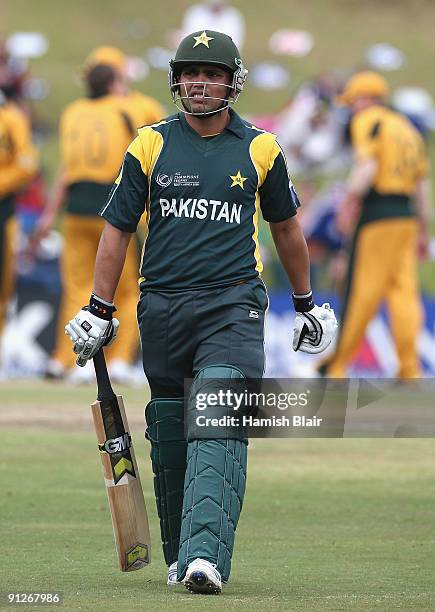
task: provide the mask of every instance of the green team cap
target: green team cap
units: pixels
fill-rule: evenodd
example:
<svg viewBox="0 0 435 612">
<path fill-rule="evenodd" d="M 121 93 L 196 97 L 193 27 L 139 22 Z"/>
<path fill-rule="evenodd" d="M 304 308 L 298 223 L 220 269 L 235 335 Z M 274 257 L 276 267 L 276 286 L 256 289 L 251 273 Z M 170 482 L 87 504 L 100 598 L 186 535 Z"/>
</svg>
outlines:
<svg viewBox="0 0 435 612">
<path fill-rule="evenodd" d="M 234 72 L 240 67 L 241 57 L 236 45 L 230 37 L 224 33 L 210 30 L 205 30 L 192 33 L 182 40 L 176 52 L 175 58 L 171 61 L 171 66 L 174 72 L 179 72 L 184 66 L 198 63 L 215 65 L 219 65 L 228 69 Z"/>
</svg>

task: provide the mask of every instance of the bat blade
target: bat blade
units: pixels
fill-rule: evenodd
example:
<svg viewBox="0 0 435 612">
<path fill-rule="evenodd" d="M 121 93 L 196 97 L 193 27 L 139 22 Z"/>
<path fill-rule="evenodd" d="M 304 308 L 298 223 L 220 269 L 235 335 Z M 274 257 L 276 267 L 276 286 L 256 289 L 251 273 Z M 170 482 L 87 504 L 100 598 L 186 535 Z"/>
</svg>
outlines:
<svg viewBox="0 0 435 612">
<path fill-rule="evenodd" d="M 111 399 L 94 402 L 91 407 L 95 426 L 102 463 L 120 569 L 125 572 L 139 569 L 150 563 L 151 557 L 151 546 L 147 513 L 137 465 L 122 398 L 120 395 Z"/>
</svg>

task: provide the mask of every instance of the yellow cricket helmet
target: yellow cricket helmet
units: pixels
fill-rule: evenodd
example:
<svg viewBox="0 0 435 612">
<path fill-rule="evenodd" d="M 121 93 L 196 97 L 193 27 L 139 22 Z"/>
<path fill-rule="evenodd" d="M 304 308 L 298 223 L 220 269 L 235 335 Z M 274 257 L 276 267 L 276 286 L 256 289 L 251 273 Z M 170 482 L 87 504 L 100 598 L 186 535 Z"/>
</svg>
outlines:
<svg viewBox="0 0 435 612">
<path fill-rule="evenodd" d="M 90 53 L 85 62 L 84 71 L 86 73 L 97 65 L 106 65 L 118 72 L 124 72 L 126 65 L 126 58 L 122 51 L 115 47 L 109 46 L 101 46 L 96 48 Z"/>
<path fill-rule="evenodd" d="M 384 99 L 388 96 L 389 88 L 387 81 L 382 76 L 375 72 L 371 71 L 361 71 L 351 77 L 346 84 L 343 93 L 336 98 L 336 102 L 340 105 L 347 106 L 351 105 L 358 97 L 370 97 Z"/>
</svg>

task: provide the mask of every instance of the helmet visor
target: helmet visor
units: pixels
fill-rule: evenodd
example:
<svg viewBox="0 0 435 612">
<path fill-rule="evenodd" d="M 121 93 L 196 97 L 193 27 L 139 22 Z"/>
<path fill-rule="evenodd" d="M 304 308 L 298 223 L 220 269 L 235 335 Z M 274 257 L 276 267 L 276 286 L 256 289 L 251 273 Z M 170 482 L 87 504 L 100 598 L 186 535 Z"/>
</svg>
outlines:
<svg viewBox="0 0 435 612">
<path fill-rule="evenodd" d="M 232 85 L 215 82 L 193 80 L 173 83 L 170 87 L 174 102 L 179 109 L 186 113 L 196 115 L 206 115 L 215 113 L 222 110 L 228 106 L 234 96 L 234 89 Z"/>
</svg>

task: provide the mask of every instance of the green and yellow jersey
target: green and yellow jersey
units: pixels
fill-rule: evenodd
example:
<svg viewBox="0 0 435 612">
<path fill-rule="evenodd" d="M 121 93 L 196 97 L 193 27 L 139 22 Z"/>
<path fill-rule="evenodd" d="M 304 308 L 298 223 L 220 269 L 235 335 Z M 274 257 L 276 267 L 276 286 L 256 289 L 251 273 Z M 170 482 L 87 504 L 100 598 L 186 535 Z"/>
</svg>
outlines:
<svg viewBox="0 0 435 612">
<path fill-rule="evenodd" d="M 60 122 L 60 137 L 63 165 L 68 186 L 67 209 L 70 213 L 86 215 L 97 215 L 108 195 L 120 168 L 125 150 L 136 132 L 131 116 L 126 111 L 123 99 L 118 96 L 109 95 L 95 99 L 80 99 L 69 105 L 63 113 Z"/>
<path fill-rule="evenodd" d="M 37 153 L 32 143 L 30 124 L 23 112 L 13 103 L 0 104 L 0 206 L 10 204 L 13 195 L 22 189 L 36 174 L 38 166 L 38 158 Z"/>
<path fill-rule="evenodd" d="M 140 129 L 137 137 L 128 148 L 121 171 L 101 215 L 111 224 L 121 230 L 133 233 L 143 213 L 147 214 L 148 232 L 141 264 L 141 288 L 163 290 L 187 290 L 226 285 L 258 276 L 262 270 L 258 237 L 258 224 L 260 212 L 267 222 L 280 222 L 295 215 L 299 202 L 288 175 L 284 157 L 274 135 L 255 128 L 231 110 L 231 121 L 223 132 L 211 138 L 203 138 L 191 128 L 182 113 L 169 117 L 160 123 Z"/>
<path fill-rule="evenodd" d="M 428 163 L 425 153 L 423 140 L 418 132 L 406 118 L 384 106 L 373 106 L 365 110 L 358 112 L 354 117 L 351 124 L 351 132 L 352 144 L 357 160 L 364 160 L 370 158 L 376 159 L 378 167 L 371 189 L 364 199 L 363 217 L 368 219 L 408 216 L 413 214 L 411 200 L 415 192 L 417 182 L 428 173 Z"/>
</svg>

